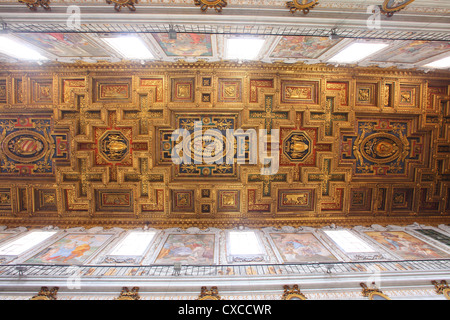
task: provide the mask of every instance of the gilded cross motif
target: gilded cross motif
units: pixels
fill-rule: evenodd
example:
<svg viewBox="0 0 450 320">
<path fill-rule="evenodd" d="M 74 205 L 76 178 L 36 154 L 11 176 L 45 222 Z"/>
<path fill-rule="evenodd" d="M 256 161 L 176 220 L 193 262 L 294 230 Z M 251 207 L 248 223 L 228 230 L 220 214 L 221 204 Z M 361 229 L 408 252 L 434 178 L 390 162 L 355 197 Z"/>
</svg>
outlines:
<svg viewBox="0 0 450 320">
<path fill-rule="evenodd" d="M 152 121 L 159 121 L 163 119 L 164 113 L 162 109 L 151 109 L 148 103 L 148 99 L 149 99 L 148 95 L 140 95 L 139 98 L 140 111 L 132 110 L 124 110 L 124 120 L 139 120 L 139 134 L 144 135 L 149 133 L 149 126 Z"/>
<path fill-rule="evenodd" d="M 421 177 L 421 181 L 424 182 L 432 182 L 432 187 L 434 191 L 432 195 L 437 196 L 440 194 L 442 185 L 445 182 L 449 182 L 450 180 L 450 174 L 446 173 L 445 172 L 444 160 L 442 159 L 436 159 L 436 168 L 434 171 L 430 172 L 422 173 Z"/>
<path fill-rule="evenodd" d="M 426 123 L 437 124 L 438 130 L 438 136 L 440 139 L 444 139 L 446 135 L 447 128 L 450 123 L 450 109 L 449 111 L 450 100 L 441 100 L 440 103 L 440 112 L 436 115 L 427 115 L 426 119 Z"/>
<path fill-rule="evenodd" d="M 259 119 L 264 119 L 265 123 L 264 127 L 267 131 L 268 134 L 270 134 L 273 127 L 273 120 L 279 120 L 277 119 L 287 120 L 289 117 L 289 112 L 283 111 L 278 111 L 280 112 L 273 111 L 273 101 L 274 97 L 270 95 L 266 95 L 264 103 L 264 111 L 250 111 L 250 118 Z"/>
<path fill-rule="evenodd" d="M 327 97 L 326 102 L 326 108 L 325 112 L 310 112 L 310 120 L 320 120 L 325 121 L 325 136 L 333 136 L 333 126 L 334 122 L 339 121 L 348 121 L 348 113 L 340 113 L 334 112 L 334 104 L 335 102 L 333 97 Z"/>
<path fill-rule="evenodd" d="M 248 177 L 248 182 L 262 182 L 263 186 L 263 196 L 270 196 L 271 194 L 271 187 L 273 182 L 286 182 L 287 180 L 287 175 L 285 174 L 264 175 L 256 174 L 249 174 Z"/>
<path fill-rule="evenodd" d="M 129 173 L 125 174 L 125 181 L 127 182 L 136 181 L 140 182 L 140 188 L 142 196 L 149 196 L 149 188 L 152 182 L 164 182 L 164 174 L 150 174 L 149 172 L 151 171 L 149 167 L 147 158 L 139 158 L 139 173 Z"/>
<path fill-rule="evenodd" d="M 62 109 L 58 110 L 59 114 L 59 120 L 63 123 L 72 123 L 75 127 L 75 133 L 81 135 L 87 135 L 87 120 L 100 119 L 100 111 L 90 111 L 85 101 L 85 95 L 76 95 L 74 100 L 75 104 L 75 109 L 66 110 Z"/>
<path fill-rule="evenodd" d="M 119 123 L 118 116 L 116 111 L 108 111 L 107 125 L 99 126 L 94 126 L 93 130 L 93 137 L 91 137 L 89 142 L 85 141 L 78 143 L 78 151 L 94 151 L 94 166 L 105 166 L 109 167 L 109 181 L 118 181 L 118 167 L 131 167 L 133 164 L 133 151 L 148 151 L 148 142 L 139 142 L 133 139 L 133 129 L 130 127 L 123 127 L 117 124 Z"/>
<path fill-rule="evenodd" d="M 308 181 L 311 182 L 321 182 L 321 185 L 322 195 L 327 196 L 329 195 L 330 191 L 330 183 L 332 182 L 341 181 L 345 181 L 345 175 L 343 174 L 335 174 L 331 173 L 331 159 L 324 159 L 323 163 L 322 172 L 322 173 L 315 174 L 317 173 L 312 174 L 308 174 Z"/>
<path fill-rule="evenodd" d="M 88 196 L 88 187 L 91 182 L 102 182 L 102 173 L 96 173 L 92 172 L 87 163 L 87 158 L 80 158 L 76 160 L 78 172 L 73 172 L 63 173 L 62 182 L 69 182 L 77 184 L 78 195 L 84 197 Z"/>
</svg>

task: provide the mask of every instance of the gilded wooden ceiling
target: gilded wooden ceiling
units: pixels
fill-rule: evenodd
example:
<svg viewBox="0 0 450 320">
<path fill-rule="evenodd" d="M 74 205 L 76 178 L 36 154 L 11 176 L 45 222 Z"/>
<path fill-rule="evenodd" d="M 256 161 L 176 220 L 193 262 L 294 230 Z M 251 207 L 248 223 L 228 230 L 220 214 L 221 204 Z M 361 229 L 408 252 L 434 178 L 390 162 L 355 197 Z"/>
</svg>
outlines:
<svg viewBox="0 0 450 320">
<path fill-rule="evenodd" d="M 293 225 L 351 225 L 428 223 L 433 224 L 449 223 L 450 203 L 449 125 L 450 121 L 449 74 L 374 68 L 335 68 L 322 65 L 288 65 L 284 64 L 180 62 L 151 64 L 103 63 L 50 64 L 46 66 L 5 64 L 0 67 L 0 225 L 17 226 L 141 226 L 146 224 L 156 227 L 226 227 L 242 225 L 254 227 Z M 216 129 L 225 137 L 225 129 L 279 130 L 279 169 L 273 174 L 263 175 L 261 162 L 239 164 L 235 158 L 231 164 L 175 164 L 169 156 L 176 143 L 169 136 L 177 129 L 190 127 L 195 121 L 201 121 L 205 129 Z M 244 158 L 249 159 L 249 148 L 242 148 Z"/>
</svg>

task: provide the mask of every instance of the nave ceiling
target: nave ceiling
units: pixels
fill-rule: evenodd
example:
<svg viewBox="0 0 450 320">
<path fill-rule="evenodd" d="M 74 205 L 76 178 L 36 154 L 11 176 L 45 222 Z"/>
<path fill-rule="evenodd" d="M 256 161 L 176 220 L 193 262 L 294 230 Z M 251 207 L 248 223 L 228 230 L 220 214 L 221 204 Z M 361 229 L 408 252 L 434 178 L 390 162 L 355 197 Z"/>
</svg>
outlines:
<svg viewBox="0 0 450 320">
<path fill-rule="evenodd" d="M 427 223 L 433 225 L 447 223 L 450 210 L 449 154 L 450 80 L 448 70 L 423 71 L 422 65 L 449 54 L 448 17 L 450 7 L 442 2 L 416 1 L 391 17 L 381 16 L 381 29 L 367 28 L 367 6 L 381 1 L 344 1 L 339 4 L 324 0 L 307 14 L 286 12 L 285 2 L 268 2 L 257 10 L 251 1 L 231 2 L 219 13 L 212 10 L 202 13 L 198 7 L 185 1 L 166 3 L 156 1 L 136 5 L 136 11 L 114 12 L 113 5 L 83 1 L 80 30 L 67 30 L 67 3 L 52 1 L 52 11 L 30 11 L 24 4 L 4 1 L 0 4 L 2 21 L 10 37 L 32 46 L 50 60 L 40 63 L 25 63 L 3 56 L 0 68 L 0 224 L 11 226 L 103 226 L 204 227 L 310 225 L 354 225 Z M 225 136 L 225 129 L 279 129 L 279 169 L 275 175 L 261 175 L 261 164 L 204 165 L 183 166 L 172 163 L 169 155 L 175 144 L 169 139 L 172 131 L 201 120 L 205 128 L 218 130 Z M 148 46 L 157 61 L 124 61 L 117 52 L 103 42 L 102 36 L 127 32 L 137 34 Z M 386 49 L 353 66 L 333 66 L 326 60 L 347 45 L 361 37 L 389 43 Z M 226 39 L 243 33 L 266 39 L 256 62 L 225 60 Z M 177 39 L 169 39 L 169 27 L 177 27 Z M 335 40 L 328 38 L 332 29 L 343 36 Z"/>
</svg>

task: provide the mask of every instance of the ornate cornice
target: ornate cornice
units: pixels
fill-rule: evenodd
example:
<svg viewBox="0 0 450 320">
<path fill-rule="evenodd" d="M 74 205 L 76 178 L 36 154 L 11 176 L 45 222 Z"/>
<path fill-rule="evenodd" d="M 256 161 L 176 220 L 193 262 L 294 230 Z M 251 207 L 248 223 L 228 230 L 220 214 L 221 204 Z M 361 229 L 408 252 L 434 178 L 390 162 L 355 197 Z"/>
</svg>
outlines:
<svg viewBox="0 0 450 320">
<path fill-rule="evenodd" d="M 118 227 L 126 229 L 147 226 L 158 229 L 169 228 L 184 228 L 196 227 L 201 229 L 208 228 L 232 228 L 242 226 L 250 228 L 260 228 L 271 227 L 280 228 L 288 225 L 294 227 L 322 227 L 334 224 L 341 227 L 370 226 L 374 224 L 383 226 L 392 225 L 406 226 L 414 223 L 425 224 L 431 226 L 437 226 L 441 224 L 450 224 L 450 219 L 447 217 L 415 217 L 380 217 L 376 218 L 366 217 L 359 217 L 351 218 L 347 217 L 335 218 L 330 218 L 278 219 L 269 220 L 257 219 L 248 219 L 244 220 L 240 219 L 188 219 L 184 220 L 176 219 L 145 220 L 141 219 L 112 219 L 54 218 L 38 219 L 4 218 L 0 219 L 0 225 L 5 225 L 11 228 L 27 226 L 29 228 L 39 228 L 51 225 L 64 229 L 76 227 L 80 227 L 89 228 L 101 226 L 106 227 Z"/>
<path fill-rule="evenodd" d="M 261 71 L 274 72 L 303 72 L 320 74 L 329 73 L 333 73 L 346 74 L 351 76 L 358 75 L 359 77 L 370 76 L 409 77 L 414 76 L 428 78 L 439 78 L 450 79 L 450 71 L 444 70 L 437 70 L 430 72 L 426 72 L 416 69 L 402 69 L 395 67 L 382 68 L 378 67 L 338 66 L 323 63 L 317 64 L 307 64 L 300 62 L 292 64 L 277 62 L 269 64 L 261 62 L 207 62 L 203 61 L 191 62 L 180 60 L 176 62 L 148 62 L 144 64 L 129 61 L 115 62 L 102 61 L 95 63 L 91 63 L 80 61 L 73 63 L 50 62 L 40 66 L 35 63 L 0 63 L 0 72 L 11 74 L 15 72 L 21 72 L 25 71 L 28 73 L 47 72 L 86 72 L 84 73 L 109 71 L 132 72 L 157 71 L 190 70 L 199 70 L 203 69 L 222 70 L 250 71 L 255 72 Z"/>
</svg>

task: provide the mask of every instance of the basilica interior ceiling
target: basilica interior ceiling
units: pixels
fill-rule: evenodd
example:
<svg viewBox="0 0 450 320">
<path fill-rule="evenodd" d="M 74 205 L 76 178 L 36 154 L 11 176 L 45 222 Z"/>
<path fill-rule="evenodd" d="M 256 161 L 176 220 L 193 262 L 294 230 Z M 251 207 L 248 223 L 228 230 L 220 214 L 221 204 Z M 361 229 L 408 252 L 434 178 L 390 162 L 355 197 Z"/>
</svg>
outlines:
<svg viewBox="0 0 450 320">
<path fill-rule="evenodd" d="M 120 55 L 102 42 L 102 32 L 137 30 L 145 25 L 83 23 L 81 32 L 69 32 L 61 22 L 55 27 L 61 3 L 56 1 L 48 20 L 30 24 L 42 11 L 31 12 L 24 4 L 3 2 L 10 37 L 32 46 L 50 60 L 40 64 L 19 62 L 3 54 L 0 58 L 0 226 L 112 226 L 129 227 L 147 225 L 157 228 L 176 227 L 293 226 L 397 224 L 425 223 L 432 225 L 448 223 L 450 212 L 450 74 L 448 70 L 425 72 L 419 67 L 450 52 L 448 33 L 438 31 L 445 19 L 429 8 L 410 6 L 394 16 L 401 17 L 403 23 L 421 14 L 418 24 L 431 27 L 408 33 L 405 28 L 384 35 L 388 48 L 354 66 L 332 66 L 325 60 L 355 40 L 352 36 L 333 38 L 327 36 L 331 28 L 289 33 L 281 22 L 285 13 L 279 13 L 278 33 L 255 32 L 254 36 L 266 39 L 256 62 L 224 61 L 226 25 L 211 25 L 217 32 L 194 32 L 193 24 L 172 39 L 164 28 L 170 23 L 163 20 L 160 29 L 138 33 L 157 59 L 153 61 L 120 61 Z M 170 139 L 174 130 L 184 128 L 193 136 L 196 121 L 226 137 L 226 129 L 279 130 L 279 168 L 275 174 L 263 175 L 261 162 L 250 163 L 248 144 L 234 151 L 232 164 L 175 164 L 170 156 L 177 143 Z M 346 29 L 347 35 L 382 37 L 366 29 Z M 321 14 L 320 8 L 315 6 L 305 17 Z M 345 11 L 324 2 L 326 10 Z M 242 23 L 227 26 L 238 31 L 246 25 Z M 235 156 L 241 154 L 247 161 L 239 164 Z M 12 6 L 21 8 L 13 19 Z M 225 159 L 228 154 L 224 147 L 219 158 Z M 129 17 L 129 12 L 121 13 L 117 17 Z M 345 1 L 350 6 L 355 7 L 355 1 Z M 203 140 L 199 150 L 207 148 Z M 186 10 L 200 10 L 195 6 Z"/>
<path fill-rule="evenodd" d="M 1 222 L 7 224 L 107 224 L 124 226 L 147 223 L 155 226 L 236 225 L 264 226 L 268 225 L 402 223 L 420 222 L 439 223 L 447 221 L 450 210 L 449 139 L 449 80 L 446 74 L 425 75 L 419 72 L 372 69 L 331 68 L 324 66 L 268 66 L 257 63 L 156 63 L 149 66 L 104 63 L 92 65 L 37 67 L 6 65 L 1 71 L 2 98 L 0 123 L 1 161 Z M 175 164 L 169 156 L 176 143 L 169 136 L 175 129 L 184 128 L 192 134 L 195 121 L 201 121 L 205 129 L 217 129 L 225 136 L 224 129 L 279 129 L 279 170 L 273 175 L 262 175 L 260 162 L 238 164 L 236 158 L 232 164 Z"/>
</svg>

